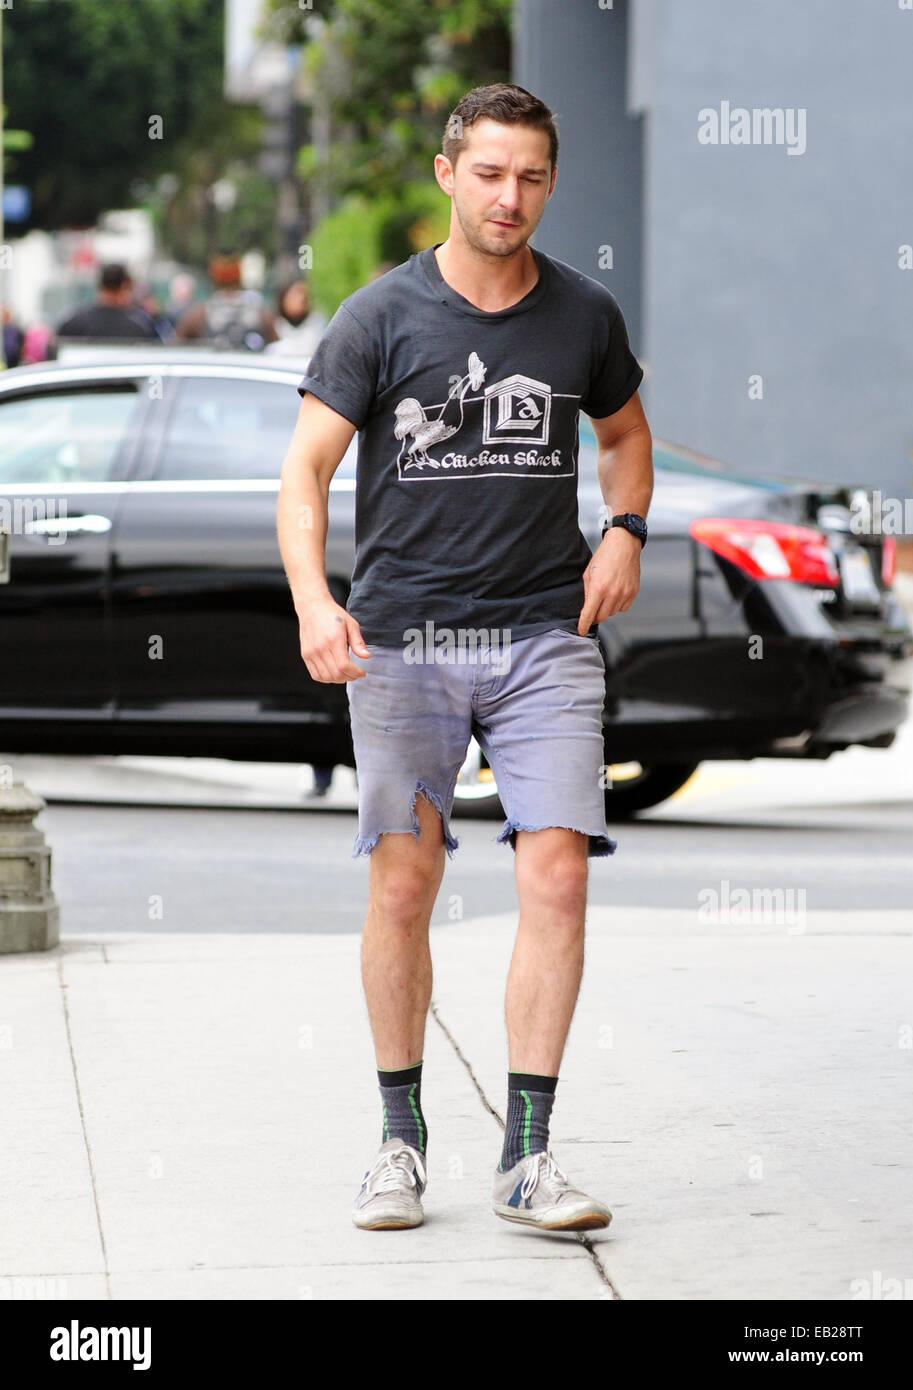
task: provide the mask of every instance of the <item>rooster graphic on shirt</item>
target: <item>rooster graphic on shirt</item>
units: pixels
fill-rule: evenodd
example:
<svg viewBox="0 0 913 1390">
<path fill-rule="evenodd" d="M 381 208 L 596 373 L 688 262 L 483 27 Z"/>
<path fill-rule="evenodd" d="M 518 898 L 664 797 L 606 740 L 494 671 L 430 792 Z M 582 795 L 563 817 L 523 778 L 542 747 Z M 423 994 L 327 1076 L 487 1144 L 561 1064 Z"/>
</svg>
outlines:
<svg viewBox="0 0 913 1390">
<path fill-rule="evenodd" d="M 468 356 L 466 373 L 454 377 L 445 401 L 426 406 L 413 396 L 401 399 L 394 408 L 394 436 L 400 444 L 397 463 L 400 478 L 508 473 L 560 476 L 575 468 L 559 448 L 545 454 L 535 448 L 501 453 L 484 448 L 477 454 L 469 455 L 438 451 L 437 447 L 460 432 L 465 423 L 473 422 L 466 407 L 481 405 L 481 441 L 483 445 L 548 445 L 553 393 L 548 383 L 517 373 L 487 386 L 480 396 L 488 369 L 474 350 Z"/>
<path fill-rule="evenodd" d="M 433 459 L 427 452 L 429 446 L 433 446 L 455 434 L 462 427 L 464 415 L 464 398 L 468 389 L 478 390 L 485 378 L 486 368 L 476 353 L 471 351 L 468 361 L 468 371 L 454 383 L 442 407 L 425 407 L 415 398 L 405 398 L 396 405 L 394 435 L 399 440 L 404 441 L 399 457 L 405 470 L 419 466 L 440 467 L 440 460 Z M 428 411 L 438 409 L 438 415 L 429 415 Z"/>
</svg>

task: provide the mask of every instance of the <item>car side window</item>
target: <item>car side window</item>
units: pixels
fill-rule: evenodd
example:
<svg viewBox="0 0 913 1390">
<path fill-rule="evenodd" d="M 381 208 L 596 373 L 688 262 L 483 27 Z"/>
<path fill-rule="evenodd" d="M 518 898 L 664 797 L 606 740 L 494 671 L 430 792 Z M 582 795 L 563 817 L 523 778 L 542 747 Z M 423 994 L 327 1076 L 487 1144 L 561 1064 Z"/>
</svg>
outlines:
<svg viewBox="0 0 913 1390">
<path fill-rule="evenodd" d="M 0 484 L 33 483 L 66 484 L 108 481 L 113 475 L 118 457 L 127 440 L 132 416 L 139 402 L 136 387 L 131 385 L 108 390 L 41 391 L 27 396 L 0 396 Z"/>
<path fill-rule="evenodd" d="M 182 378 L 178 397 L 168 430 L 157 476 L 164 480 L 279 479 L 282 461 L 297 418 L 297 397 L 294 388 L 244 377 Z"/>
<path fill-rule="evenodd" d="M 242 377 L 183 378 L 156 476 L 163 480 L 238 480 L 279 479 L 283 461 L 297 421 L 300 401 L 294 386 Z M 354 479 L 354 449 L 341 464 L 338 476 L 345 476 L 345 464 L 351 462 L 351 475 Z"/>
</svg>

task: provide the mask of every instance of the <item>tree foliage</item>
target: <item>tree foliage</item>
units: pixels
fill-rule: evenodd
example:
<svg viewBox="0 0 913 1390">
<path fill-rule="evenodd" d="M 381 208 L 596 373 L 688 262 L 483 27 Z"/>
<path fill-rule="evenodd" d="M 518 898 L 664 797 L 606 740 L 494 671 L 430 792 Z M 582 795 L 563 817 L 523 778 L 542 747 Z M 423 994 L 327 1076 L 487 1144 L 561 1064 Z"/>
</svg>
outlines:
<svg viewBox="0 0 913 1390">
<path fill-rule="evenodd" d="M 376 274 L 405 260 L 415 252 L 448 236 L 450 202 L 433 181 L 426 180 L 404 185 L 394 194 L 389 193 L 369 198 L 357 193 L 349 194 L 337 208 L 322 220 L 309 240 L 313 261 L 309 277 L 312 295 L 318 307 L 330 316 L 345 297 Z"/>
<path fill-rule="evenodd" d="M 251 135 L 250 114 L 225 102 L 222 95 L 224 0 L 20 0 L 4 14 L 5 93 L 12 123 L 32 133 L 33 145 L 9 157 L 10 176 L 31 188 L 33 201 L 31 225 L 50 230 L 69 225 L 91 225 L 102 210 L 131 204 L 131 186 L 169 172 L 182 176 L 195 159 L 204 163 L 206 175 L 216 178 L 227 159 L 257 150 L 258 126 Z M 150 118 L 162 117 L 162 139 L 150 138 Z"/>
<path fill-rule="evenodd" d="M 9 162 L 7 156 L 9 152 L 26 150 L 31 147 L 33 140 L 30 132 L 10 129 L 7 123 L 7 108 L 3 106 L 3 133 L 2 148 L 4 160 L 4 169 L 6 169 Z"/>
<path fill-rule="evenodd" d="M 305 176 L 322 178 L 334 200 L 353 192 L 375 195 L 394 193 L 407 181 L 432 177 L 432 159 L 439 150 L 446 118 L 463 94 L 472 87 L 510 79 L 512 0 L 314 0 L 312 10 L 302 10 L 294 0 L 269 0 L 273 11 L 269 30 L 291 42 L 307 44 L 305 60 L 313 81 L 327 93 L 333 134 L 328 150 L 304 146 L 299 167 Z"/>
</svg>

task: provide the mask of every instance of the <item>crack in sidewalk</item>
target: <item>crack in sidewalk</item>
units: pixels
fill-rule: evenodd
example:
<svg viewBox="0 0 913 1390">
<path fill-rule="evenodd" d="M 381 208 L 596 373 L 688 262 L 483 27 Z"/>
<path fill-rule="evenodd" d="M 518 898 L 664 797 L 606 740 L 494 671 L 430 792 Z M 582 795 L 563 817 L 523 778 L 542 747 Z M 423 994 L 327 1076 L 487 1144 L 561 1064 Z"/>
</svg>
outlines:
<svg viewBox="0 0 913 1390">
<path fill-rule="evenodd" d="M 490 1103 L 478 1078 L 469 1060 L 462 1051 L 453 1034 L 441 1017 L 437 1004 L 432 998 L 429 1011 L 466 1070 L 471 1081 L 483 1105 L 504 1130 L 506 1122 L 496 1108 Z M 572 1235 L 589 1256 L 598 1277 L 604 1286 L 602 1296 L 615 1301 L 622 1301 L 621 1296 L 614 1286 L 591 1240 L 582 1232 L 566 1232 Z"/>
<path fill-rule="evenodd" d="M 63 958 L 58 960 L 57 970 L 63 1006 L 68 1048 L 74 1080 L 81 1125 L 88 1163 L 96 1219 L 104 1265 L 105 1283 L 108 1301 L 113 1298 L 108 1255 L 101 1215 L 94 1162 L 87 1131 L 85 1114 L 75 1055 L 69 1009 L 67 999 L 68 984 L 63 980 Z"/>
</svg>

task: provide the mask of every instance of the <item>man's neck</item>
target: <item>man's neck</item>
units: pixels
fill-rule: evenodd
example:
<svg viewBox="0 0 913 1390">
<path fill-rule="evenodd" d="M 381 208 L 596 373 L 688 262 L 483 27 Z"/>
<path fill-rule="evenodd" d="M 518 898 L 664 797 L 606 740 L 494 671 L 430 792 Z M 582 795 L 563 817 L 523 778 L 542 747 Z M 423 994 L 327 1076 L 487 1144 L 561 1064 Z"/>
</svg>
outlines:
<svg viewBox="0 0 913 1390">
<path fill-rule="evenodd" d="M 455 241 L 452 235 L 434 250 L 435 257 L 441 274 L 448 285 L 477 308 L 487 312 L 494 312 L 511 307 L 528 294 L 538 281 L 538 268 L 530 247 L 526 243 L 515 253 L 506 257 L 489 256 L 475 252 L 470 246 Z"/>
</svg>

